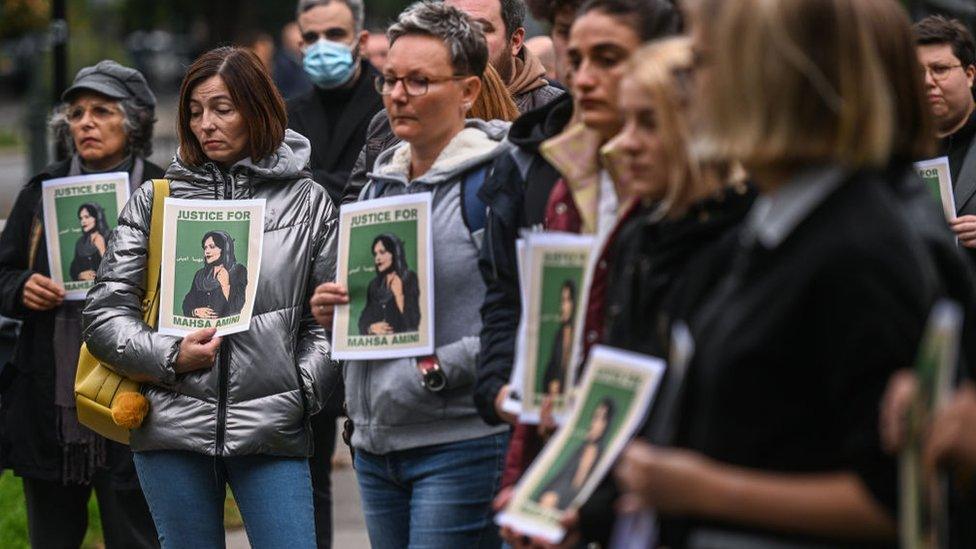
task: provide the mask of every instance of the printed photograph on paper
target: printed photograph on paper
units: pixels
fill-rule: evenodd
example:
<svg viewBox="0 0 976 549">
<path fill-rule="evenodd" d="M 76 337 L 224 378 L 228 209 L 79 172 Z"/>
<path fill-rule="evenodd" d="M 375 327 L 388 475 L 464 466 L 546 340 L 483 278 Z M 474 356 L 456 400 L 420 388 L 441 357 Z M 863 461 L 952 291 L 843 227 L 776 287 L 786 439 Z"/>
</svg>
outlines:
<svg viewBox="0 0 976 549">
<path fill-rule="evenodd" d="M 569 418 L 548 443 L 517 485 L 511 503 L 495 518 L 499 525 L 512 527 L 556 544 L 566 535 L 559 521 L 566 511 L 581 506 L 591 494 L 625 446 L 645 416 L 665 370 L 665 363 L 659 359 L 597 345 L 592 351 Z"/>
<path fill-rule="evenodd" d="M 371 200 L 342 207 L 340 215 L 338 263 L 336 280 L 346 285 L 349 293 L 350 304 L 337 307 L 333 327 L 333 359 L 383 359 L 425 355 L 433 353 L 433 309 L 432 246 L 430 219 L 431 194 L 424 193 Z"/>
<path fill-rule="evenodd" d="M 265 200 L 189 200 L 166 198 L 164 206 L 164 231 L 160 303 L 159 333 L 171 335 L 184 335 L 203 328 L 216 328 L 218 336 L 241 332 L 249 329 L 260 272 L 264 231 Z"/>
<path fill-rule="evenodd" d="M 924 161 L 918 162 L 914 164 L 917 173 L 922 179 L 934 198 L 941 203 L 945 218 L 950 221 L 956 219 L 956 208 L 953 191 L 952 181 L 948 158 L 944 156 Z"/>
<path fill-rule="evenodd" d="M 510 414 L 519 415 L 522 411 L 522 384 L 524 367 L 516 360 L 513 365 L 509 381 L 509 389 L 505 399 L 502 404 L 502 410 Z M 519 286 L 520 300 L 524 304 L 526 299 L 525 286 L 526 275 L 525 270 L 525 237 L 516 239 L 516 265 L 519 275 Z M 524 337 L 524 323 L 521 318 L 516 331 L 516 349 L 521 348 Z"/>
<path fill-rule="evenodd" d="M 42 183 L 42 197 L 45 233 L 51 279 L 65 288 L 67 300 L 83 300 L 92 286 L 111 232 L 117 225 L 118 216 L 129 197 L 129 175 L 123 172 L 67 177 L 47 180 Z"/>
<path fill-rule="evenodd" d="M 553 401 L 553 416 L 562 417 L 567 406 L 568 389 L 572 382 L 572 351 L 584 275 L 594 243 L 594 237 L 555 233 L 534 233 L 527 237 L 525 246 L 524 295 L 520 327 L 521 337 L 516 352 L 516 368 L 522 373 L 520 421 L 527 423 L 537 423 L 543 400 L 547 397 Z"/>
</svg>

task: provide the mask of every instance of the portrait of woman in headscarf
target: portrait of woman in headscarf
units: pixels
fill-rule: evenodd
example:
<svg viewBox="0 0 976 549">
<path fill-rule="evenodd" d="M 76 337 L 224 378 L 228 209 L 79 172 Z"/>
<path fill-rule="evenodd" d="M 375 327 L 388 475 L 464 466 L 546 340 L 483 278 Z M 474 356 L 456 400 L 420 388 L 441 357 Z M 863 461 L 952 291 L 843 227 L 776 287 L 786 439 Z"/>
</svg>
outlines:
<svg viewBox="0 0 976 549">
<path fill-rule="evenodd" d="M 184 316 L 206 319 L 221 318 L 238 314 L 243 308 L 248 279 L 246 266 L 237 261 L 234 252 L 234 240 L 227 232 L 218 230 L 206 233 L 201 241 L 205 265 L 195 273 L 191 287 L 183 301 L 182 307 Z"/>
<path fill-rule="evenodd" d="M 366 304 L 358 323 L 361 335 L 381 335 L 417 331 L 420 322 L 419 295 L 419 285 L 417 275 L 408 268 L 402 240 L 394 234 L 387 233 L 377 236 L 372 242 L 372 252 L 375 269 L 375 277 L 368 286 Z"/>
<path fill-rule="evenodd" d="M 72 280 L 88 281 L 94 279 L 106 247 L 108 236 L 111 230 L 108 225 L 104 210 L 101 206 L 95 203 L 85 203 L 78 208 L 78 217 L 82 232 L 75 245 L 75 254 L 70 266 L 70 273 Z"/>
<path fill-rule="evenodd" d="M 565 388 L 563 386 L 571 355 L 576 304 L 576 284 L 571 280 L 565 280 L 560 288 L 559 313 L 559 327 L 553 336 L 550 356 L 544 371 L 540 393 L 556 396 L 563 394 Z"/>
<path fill-rule="evenodd" d="M 540 490 L 537 500 L 542 507 L 553 509 L 564 509 L 572 500 L 591 476 L 610 442 L 611 427 L 614 419 L 616 408 L 613 398 L 605 397 L 594 408 L 584 439 L 554 477 Z"/>
</svg>

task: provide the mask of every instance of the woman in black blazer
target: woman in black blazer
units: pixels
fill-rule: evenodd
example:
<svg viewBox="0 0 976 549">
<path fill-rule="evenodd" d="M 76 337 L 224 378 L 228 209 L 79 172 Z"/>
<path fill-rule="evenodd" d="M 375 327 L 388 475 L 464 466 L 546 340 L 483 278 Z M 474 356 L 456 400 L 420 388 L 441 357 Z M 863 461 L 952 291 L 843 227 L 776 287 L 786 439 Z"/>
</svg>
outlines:
<svg viewBox="0 0 976 549">
<path fill-rule="evenodd" d="M 694 276 L 718 282 L 698 285 L 705 298 L 689 320 L 696 350 L 683 384 L 674 449 L 634 443 L 625 451 L 616 476 L 632 501 L 660 512 L 662 541 L 669 546 L 756 546 L 764 542 L 810 543 L 834 546 L 892 543 L 895 538 L 896 462 L 879 449 L 877 422 L 879 400 L 891 372 L 912 365 L 929 309 L 942 289 L 925 243 L 909 221 L 887 170 L 894 157 L 914 157 L 931 148 L 931 137 L 906 14 L 887 0 L 778 0 L 701 0 L 695 26 L 699 112 L 705 124 L 700 150 L 717 158 L 742 160 L 761 193 L 738 233 L 729 236 L 729 254 L 709 259 L 710 267 Z M 908 90 L 893 90 L 884 71 L 900 62 L 908 73 Z M 903 40 L 906 52 L 897 60 L 871 40 Z"/>
</svg>

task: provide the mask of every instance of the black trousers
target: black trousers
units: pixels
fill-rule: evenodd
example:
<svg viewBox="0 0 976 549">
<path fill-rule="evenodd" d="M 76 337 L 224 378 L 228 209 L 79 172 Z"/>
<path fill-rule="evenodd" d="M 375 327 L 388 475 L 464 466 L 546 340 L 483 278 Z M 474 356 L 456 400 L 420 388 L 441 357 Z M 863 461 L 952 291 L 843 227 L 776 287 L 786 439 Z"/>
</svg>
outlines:
<svg viewBox="0 0 976 549">
<path fill-rule="evenodd" d="M 333 537 L 333 512 L 330 475 L 332 462 L 336 441 L 336 426 L 338 411 L 326 408 L 311 418 L 313 432 L 314 452 L 309 462 L 313 491 L 313 496 L 316 540 L 318 549 L 331 549 Z"/>
<path fill-rule="evenodd" d="M 77 485 L 64 485 L 59 481 L 49 481 L 22 477 L 27 511 L 30 545 L 36 549 L 75 549 L 81 546 L 88 526 L 88 512 L 87 505 L 93 489 L 97 498 L 106 549 L 121 548 L 159 548 L 156 530 L 141 489 L 118 489 L 113 486 L 108 471 L 99 471 L 93 478 L 91 484 Z"/>
</svg>

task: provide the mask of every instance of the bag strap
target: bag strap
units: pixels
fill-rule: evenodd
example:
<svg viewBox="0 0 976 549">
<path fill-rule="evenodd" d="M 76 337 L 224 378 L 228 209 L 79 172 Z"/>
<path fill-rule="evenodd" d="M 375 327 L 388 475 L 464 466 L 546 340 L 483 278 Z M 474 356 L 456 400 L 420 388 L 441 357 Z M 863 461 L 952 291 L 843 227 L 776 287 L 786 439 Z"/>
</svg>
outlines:
<svg viewBox="0 0 976 549">
<path fill-rule="evenodd" d="M 486 226 L 487 214 L 487 206 L 479 194 L 488 176 L 490 164 L 467 173 L 461 183 L 462 214 L 464 222 L 472 236 L 477 238 Z"/>
<path fill-rule="evenodd" d="M 153 198 L 149 236 L 149 246 L 147 260 L 146 283 L 146 291 L 143 303 L 143 311 L 147 313 L 152 309 L 153 302 L 157 299 L 161 274 L 162 247 L 163 237 L 164 202 L 170 193 L 170 182 L 166 179 L 153 179 Z M 146 319 L 148 324 L 151 319 Z"/>
</svg>

